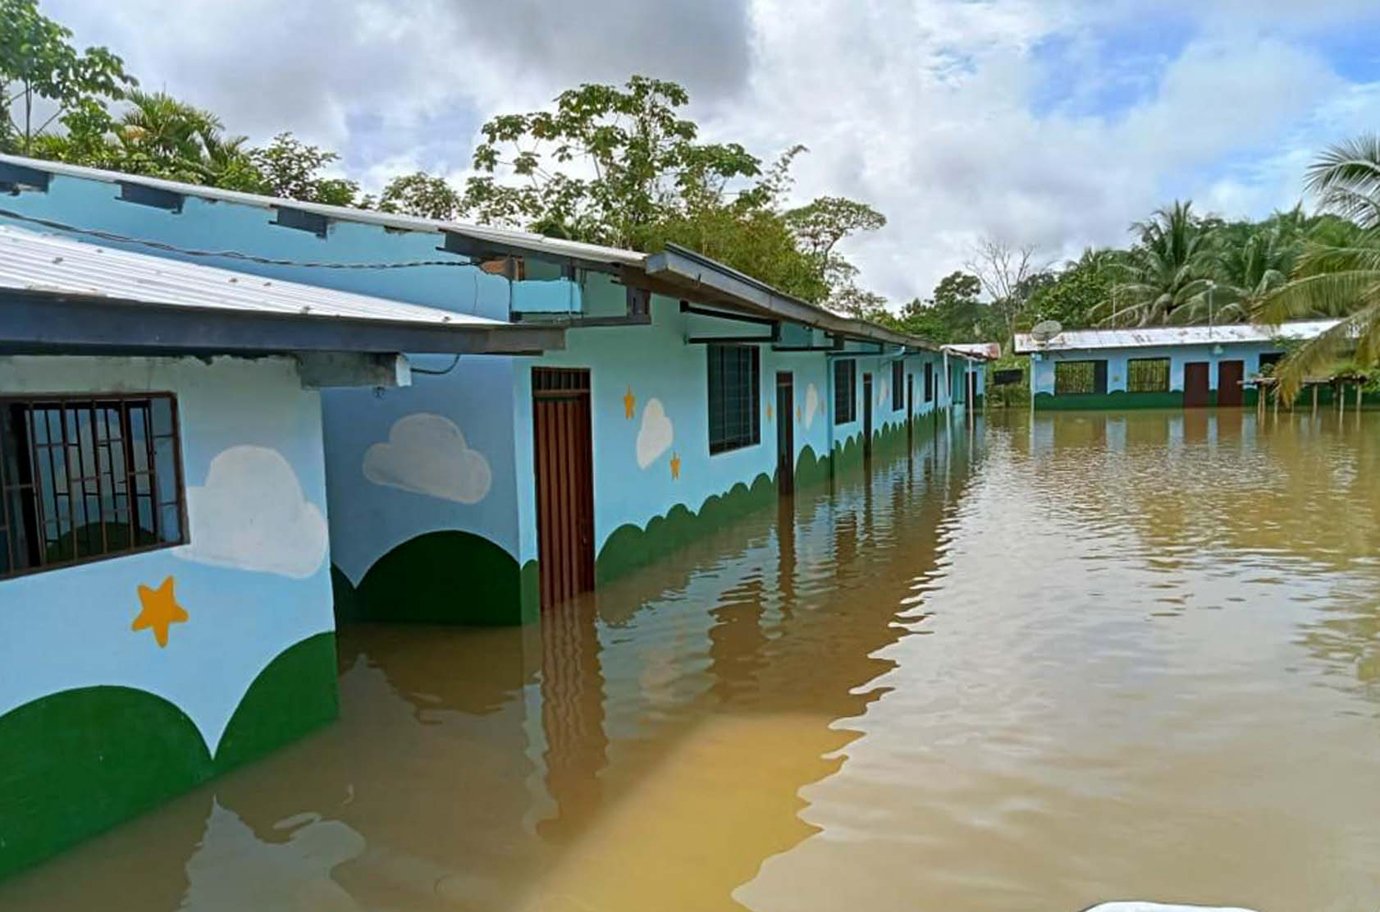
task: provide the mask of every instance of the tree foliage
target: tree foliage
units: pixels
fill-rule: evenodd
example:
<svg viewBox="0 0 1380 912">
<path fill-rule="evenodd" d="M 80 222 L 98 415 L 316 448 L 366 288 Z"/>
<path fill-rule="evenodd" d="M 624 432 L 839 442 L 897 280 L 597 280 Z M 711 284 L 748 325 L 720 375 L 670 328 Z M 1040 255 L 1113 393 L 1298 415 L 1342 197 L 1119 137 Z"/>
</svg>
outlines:
<svg viewBox="0 0 1380 912">
<path fill-rule="evenodd" d="M 88 118 L 102 110 L 107 102 L 120 99 L 136 82 L 125 72 L 123 61 L 104 47 L 93 47 L 78 51 L 70 42 L 72 31 L 39 13 L 36 0 L 0 0 L 0 119 L 0 150 L 29 155 L 34 153 L 34 142 L 69 117 Z"/>
<path fill-rule="evenodd" d="M 1275 371 L 1282 396 L 1291 400 L 1306 379 L 1332 371 L 1339 362 L 1348 359 L 1363 370 L 1380 365 L 1380 137 L 1365 136 L 1326 149 L 1309 170 L 1306 183 L 1325 209 L 1346 222 L 1324 218 L 1315 228 L 1300 255 L 1291 280 L 1259 301 L 1253 310 L 1256 319 L 1270 325 L 1297 318 L 1321 316 L 1341 317 L 1339 325 L 1296 348 Z"/>
</svg>

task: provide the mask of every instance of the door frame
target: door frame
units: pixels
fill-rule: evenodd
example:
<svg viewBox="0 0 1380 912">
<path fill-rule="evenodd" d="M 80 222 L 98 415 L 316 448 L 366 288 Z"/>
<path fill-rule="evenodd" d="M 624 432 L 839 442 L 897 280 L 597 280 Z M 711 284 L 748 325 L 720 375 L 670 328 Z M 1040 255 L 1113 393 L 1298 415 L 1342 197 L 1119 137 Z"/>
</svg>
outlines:
<svg viewBox="0 0 1380 912">
<path fill-rule="evenodd" d="M 906 371 L 906 392 L 905 396 L 907 417 L 906 421 L 908 446 L 913 446 L 914 410 L 914 376 L 912 372 Z"/>
<path fill-rule="evenodd" d="M 870 459 L 872 452 L 873 395 L 872 372 L 864 372 L 862 377 L 863 393 L 863 454 L 865 459 Z"/>
<path fill-rule="evenodd" d="M 538 551 L 540 606 L 542 612 L 595 587 L 592 399 L 592 372 L 587 368 L 533 367 L 531 375 L 532 415 L 532 447 Z M 542 407 L 553 402 L 576 402 L 576 409 L 557 414 Z M 570 486 L 564 496 L 556 499 L 548 484 Z M 565 560 L 558 560 L 553 551 L 558 544 L 568 551 Z"/>
<path fill-rule="evenodd" d="M 1241 383 L 1245 378 L 1245 364 L 1244 359 L 1229 359 L 1217 361 L 1217 406 L 1239 407 L 1244 405 L 1244 389 Z M 1224 383 L 1222 368 L 1228 365 L 1232 365 L 1236 375 L 1230 384 Z"/>
<path fill-rule="evenodd" d="M 1200 408 L 1207 407 L 1210 403 L 1210 361 L 1192 361 L 1183 363 L 1183 404 L 1185 408 Z M 1201 377 L 1201 384 L 1192 383 L 1190 377 Z"/>
<path fill-rule="evenodd" d="M 793 495 L 795 487 L 794 464 L 795 460 L 794 419 L 794 380 L 792 371 L 778 371 L 776 375 L 775 390 L 775 408 L 777 419 L 777 471 L 779 496 L 786 497 Z"/>
</svg>

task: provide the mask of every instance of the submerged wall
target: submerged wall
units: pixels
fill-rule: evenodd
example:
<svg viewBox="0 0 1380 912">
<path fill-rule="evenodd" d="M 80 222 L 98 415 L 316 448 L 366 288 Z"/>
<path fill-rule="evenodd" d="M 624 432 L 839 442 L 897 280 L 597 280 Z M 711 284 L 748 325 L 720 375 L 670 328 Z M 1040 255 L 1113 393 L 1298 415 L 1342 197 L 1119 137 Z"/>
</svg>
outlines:
<svg viewBox="0 0 1380 912">
<path fill-rule="evenodd" d="M 188 544 L 0 580 L 0 876 L 29 865 L 328 722 L 336 716 L 336 673 L 318 395 L 302 389 L 292 359 L 236 360 L 44 357 L 0 357 L 0 387 L 5 393 L 172 392 L 177 398 L 188 520 Z M 155 624 L 135 629 L 140 617 Z"/>
<path fill-rule="evenodd" d="M 1215 404 L 1220 364 L 1225 361 L 1243 361 L 1243 380 L 1260 374 L 1261 356 L 1281 350 L 1273 343 L 1238 343 L 1218 345 L 1189 345 L 1049 352 L 1042 352 L 1032 356 L 1030 380 L 1034 408 L 1039 409 L 1167 408 L 1183 407 L 1184 365 L 1190 362 L 1208 362 L 1210 400 Z M 1107 393 L 1055 395 L 1055 364 L 1062 362 L 1094 361 L 1107 361 Z M 1169 359 L 1169 390 L 1160 392 L 1127 392 L 1128 361 L 1135 359 Z"/>
</svg>

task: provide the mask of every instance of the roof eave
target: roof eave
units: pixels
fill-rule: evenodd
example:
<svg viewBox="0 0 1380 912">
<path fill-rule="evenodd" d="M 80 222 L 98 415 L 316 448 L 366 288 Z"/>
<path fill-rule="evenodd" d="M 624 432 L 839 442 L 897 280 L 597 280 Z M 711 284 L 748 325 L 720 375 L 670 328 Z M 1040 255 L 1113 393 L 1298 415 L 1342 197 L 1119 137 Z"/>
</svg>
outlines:
<svg viewBox="0 0 1380 912">
<path fill-rule="evenodd" d="M 398 352 L 448 354 L 533 354 L 565 348 L 563 329 L 512 324 L 450 326 L 376 319 L 224 310 L 42 291 L 0 290 L 0 349 L 9 354 L 59 352 L 181 354 L 257 354 L 322 351 L 349 352 Z"/>
<path fill-rule="evenodd" d="M 866 321 L 843 317 L 775 290 L 765 284 L 714 260 L 677 245 L 668 245 L 666 249 L 647 258 L 642 270 L 650 277 L 708 295 L 706 301 L 722 306 L 735 306 L 858 341 L 902 346 L 908 348 L 939 352 L 940 347 L 924 339 L 893 331 Z"/>
</svg>

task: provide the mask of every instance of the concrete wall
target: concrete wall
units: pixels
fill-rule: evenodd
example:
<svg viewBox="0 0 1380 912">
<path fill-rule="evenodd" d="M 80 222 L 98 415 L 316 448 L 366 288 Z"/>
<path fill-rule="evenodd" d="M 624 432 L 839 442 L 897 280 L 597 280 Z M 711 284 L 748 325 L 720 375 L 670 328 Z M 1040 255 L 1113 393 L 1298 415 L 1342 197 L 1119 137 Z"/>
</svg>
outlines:
<svg viewBox="0 0 1380 912">
<path fill-rule="evenodd" d="M 171 391 L 177 398 L 188 517 L 189 544 L 0 580 L 0 875 L 27 865 L 330 720 L 336 714 L 334 627 L 328 571 L 326 501 L 318 395 L 302 389 L 292 359 L 191 359 L 0 357 L 0 387 L 6 394 Z M 133 627 L 148 607 L 169 611 L 168 596 L 186 613 L 159 644 L 153 629 Z"/>
<path fill-rule="evenodd" d="M 1055 364 L 1066 361 L 1106 360 L 1107 364 L 1107 393 L 1126 393 L 1129 360 L 1136 359 L 1151 359 L 1168 358 L 1170 363 L 1169 392 L 1182 394 L 1185 362 L 1209 362 L 1209 389 L 1218 390 L 1218 366 L 1222 361 L 1244 361 L 1244 377 L 1248 379 L 1260 373 L 1260 358 L 1262 354 L 1280 351 L 1273 343 L 1222 344 L 1219 351 L 1214 350 L 1219 347 L 1210 344 L 1072 351 L 1045 352 L 1032 355 L 1031 372 L 1031 393 L 1038 406 L 1054 408 L 1059 397 L 1055 396 Z M 1056 402 L 1043 402 L 1050 397 Z"/>
</svg>

